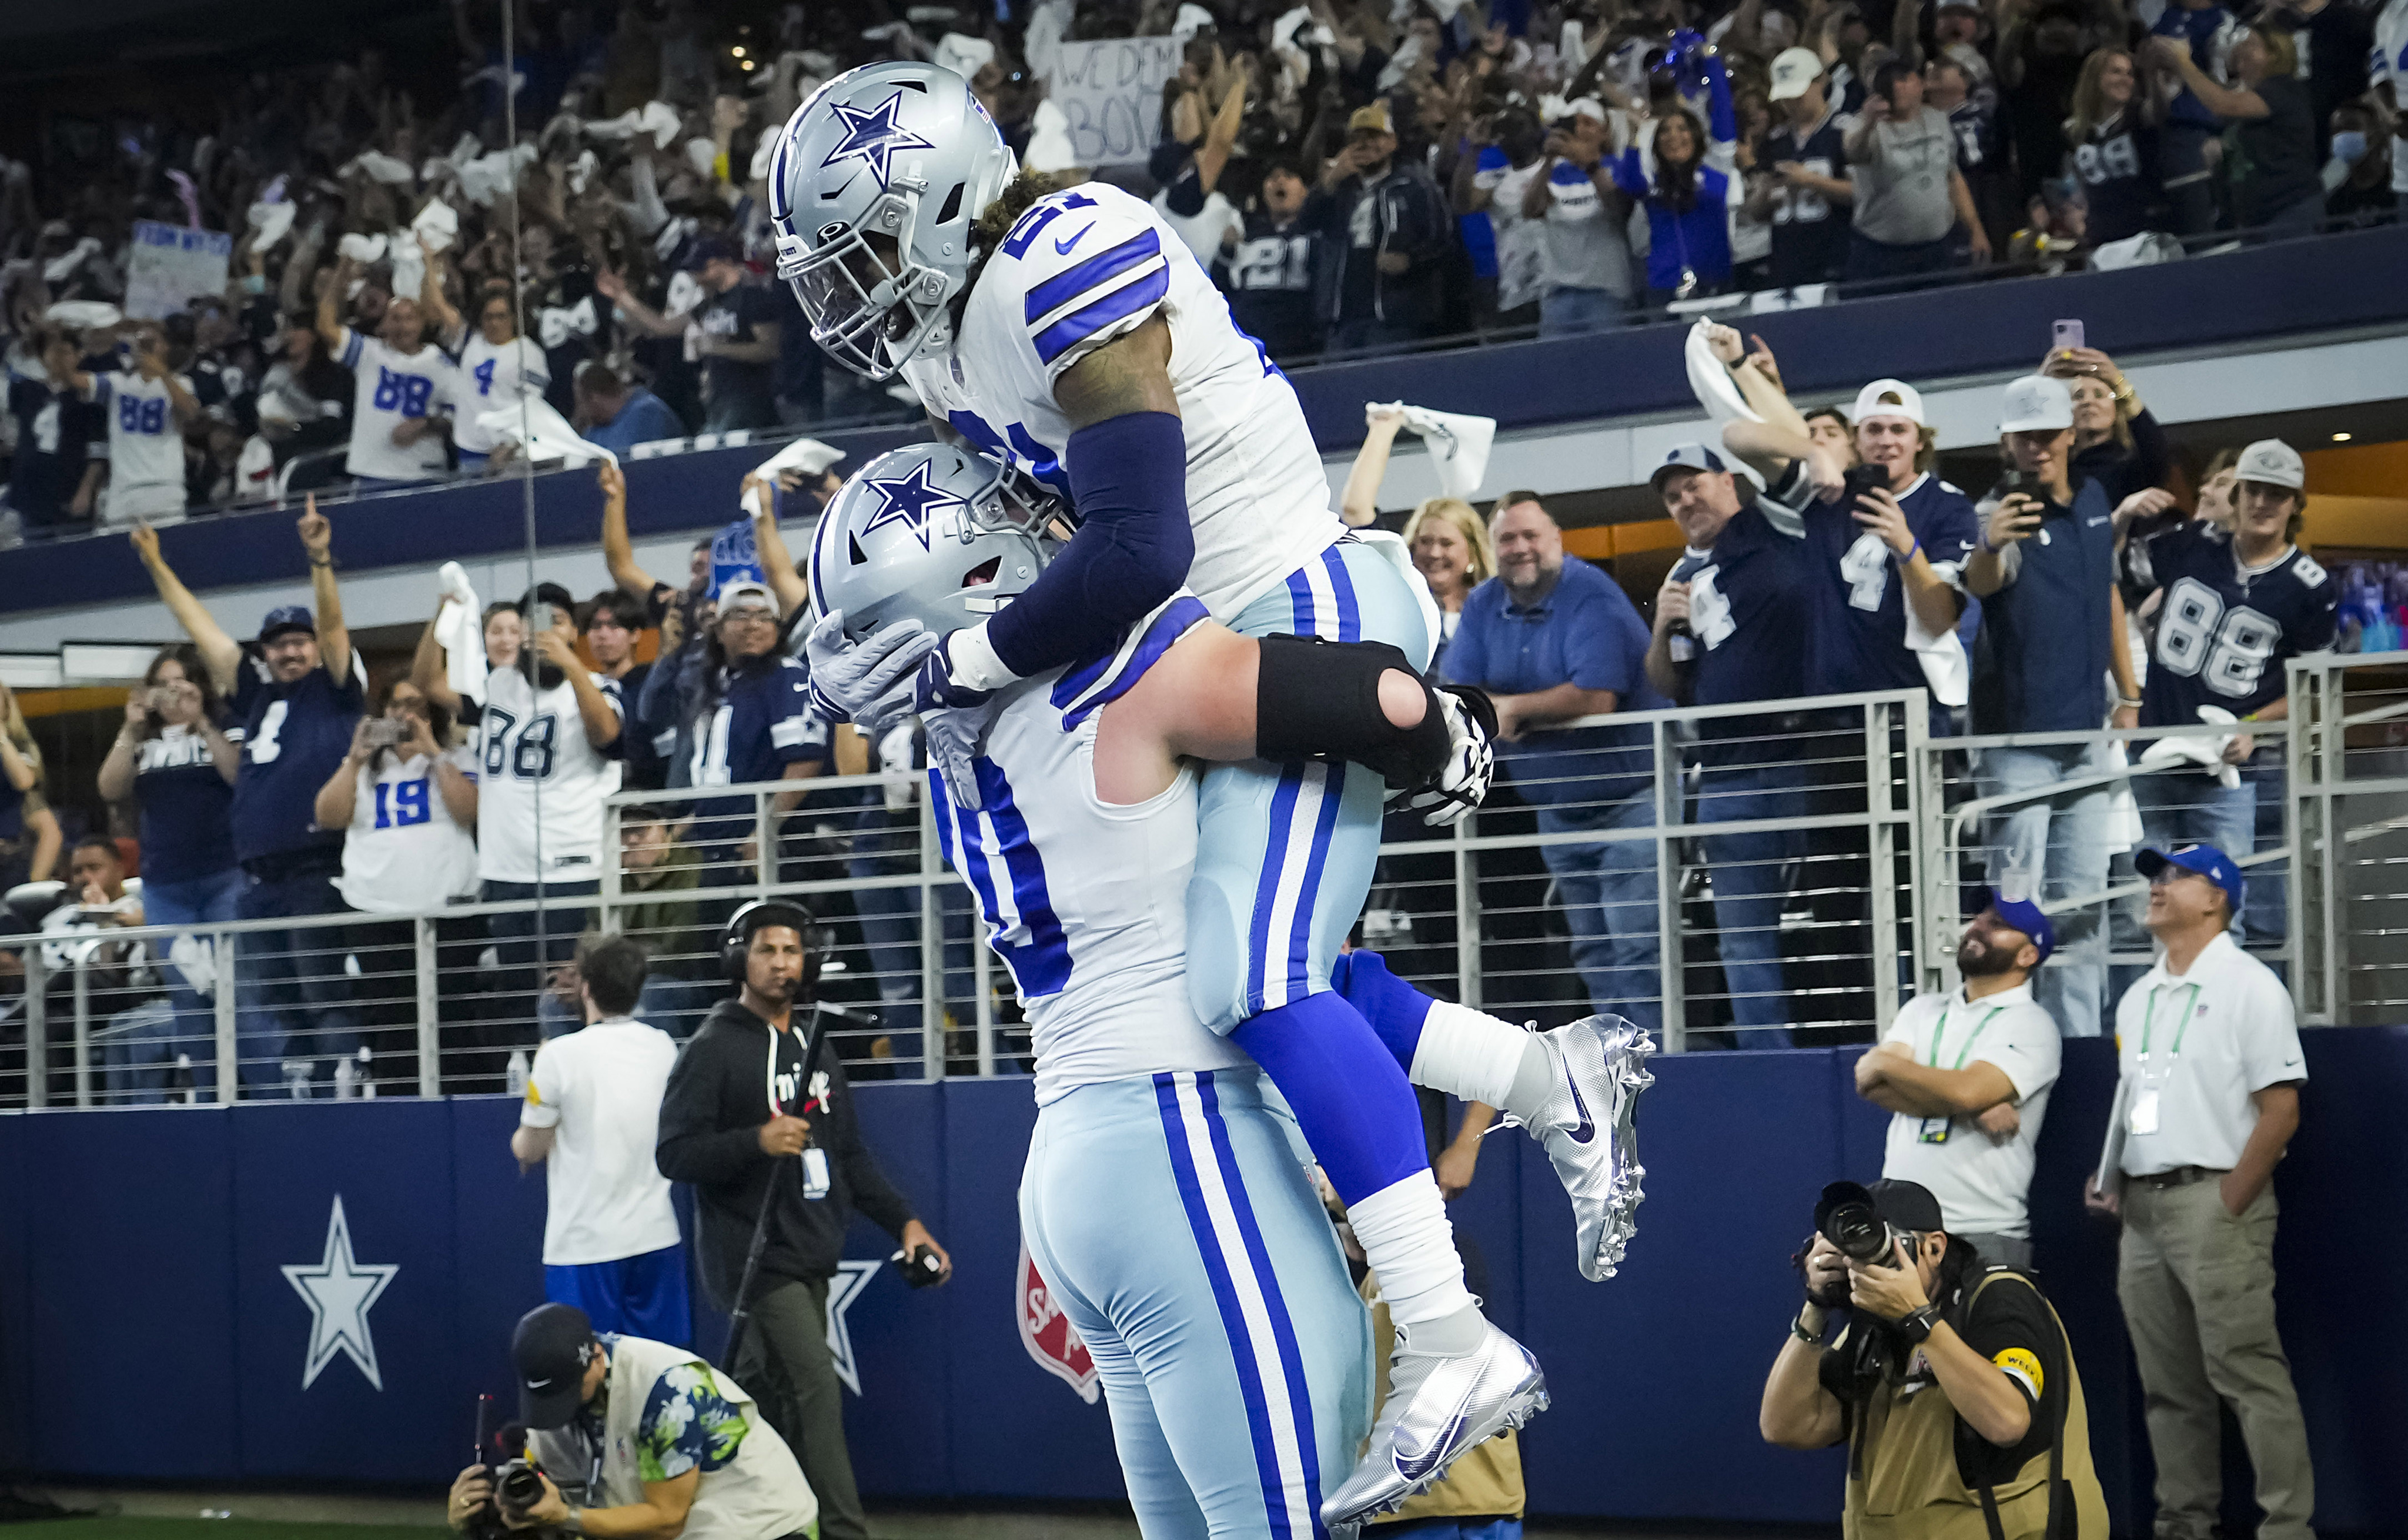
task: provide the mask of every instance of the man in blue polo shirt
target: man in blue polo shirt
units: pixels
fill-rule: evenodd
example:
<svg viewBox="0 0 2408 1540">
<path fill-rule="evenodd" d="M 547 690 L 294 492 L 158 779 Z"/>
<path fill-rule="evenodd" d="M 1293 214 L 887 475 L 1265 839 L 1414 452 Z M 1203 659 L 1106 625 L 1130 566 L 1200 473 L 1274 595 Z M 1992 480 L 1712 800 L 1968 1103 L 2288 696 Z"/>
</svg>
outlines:
<svg viewBox="0 0 2408 1540">
<path fill-rule="evenodd" d="M 1671 705 L 1645 678 L 1646 627 L 1627 596 L 1605 572 L 1565 554 L 1561 530 L 1532 492 L 1516 491 L 1498 501 L 1491 519 L 1499 571 L 1469 595 L 1443 666 L 1449 679 L 1488 690 L 1499 714 L 1498 756 L 1523 798 L 1536 809 L 1540 832 L 1642 830 L 1656 825 L 1653 780 L 1644 729 L 1603 727 L 1565 729 L 1559 725 L 1582 717 Z M 1660 954 L 1656 841 L 1637 838 L 1543 845 L 1541 852 L 1561 898 L 1578 967 L 1596 1011 L 1620 1014 L 1652 1031 L 1660 1024 Z"/>
<path fill-rule="evenodd" d="M 1675 446 L 1650 481 L 1685 539 L 1686 550 L 1659 590 L 1645 671 L 1656 689 L 1682 704 L 1700 707 L 1794 699 L 1804 694 L 1810 562 L 1797 538 L 1778 531 L 1753 500 L 1742 505 L 1741 490 L 1722 454 L 1700 443 Z M 1754 832 L 1709 837 L 1703 842 L 1713 872 L 1716 922 L 1732 1019 L 1746 1047 L 1786 1046 L 1792 1013 L 1784 985 L 1778 926 L 1784 893 L 1783 865 L 1799 853 L 1791 832 Z M 1784 732 L 1785 717 L 1768 712 L 1706 718 L 1698 723 L 1700 785 L 1697 821 L 1721 823 L 1778 817 L 1796 813 L 1807 781 L 1794 731 Z"/>
<path fill-rule="evenodd" d="M 2018 378 L 2006 387 L 2001 432 L 2010 465 L 2028 488 L 1985 501 L 1981 547 L 1964 567 L 1964 586 L 1984 603 L 1982 641 L 1971 699 L 1975 732 L 1985 734 L 2093 731 L 2104 727 L 2112 712 L 2103 683 L 2112 673 L 2122 699 L 2138 701 L 2116 586 L 2113 508 L 2098 482 L 2071 482 L 2072 402 L 2064 381 L 2036 375 Z M 2095 785 L 2009 804 L 1993 814 L 1988 837 L 1994 885 L 2010 866 L 2042 873 L 2044 905 L 2105 888 L 2109 866 L 2107 789 Z M 2059 935 L 2055 965 L 2036 978 L 2036 995 L 2069 1037 L 2099 1036 L 2107 979 L 2102 904 L 2053 914 Z M 2079 744 L 1984 750 L 1978 773 L 1985 798 L 2036 792 L 2104 770 L 2103 749 Z"/>
<path fill-rule="evenodd" d="M 236 920 L 277 919 L 347 912 L 334 883 L 341 869 L 343 832 L 316 828 L 315 795 L 348 756 L 366 686 L 365 668 L 351 645 L 334 572 L 329 525 L 312 499 L 297 526 L 309 566 L 316 612 L 294 604 L 270 611 L 251 655 L 228 636 L 163 560 L 156 532 L 139 525 L 131 539 L 165 602 L 190 636 L 246 732 L 230 814 L 236 857 L 246 875 L 236 900 Z M 241 1079 L 246 1086 L 287 1085 L 299 1096 L 359 1046 L 339 929 L 309 928 L 241 933 L 235 964 Z"/>
</svg>

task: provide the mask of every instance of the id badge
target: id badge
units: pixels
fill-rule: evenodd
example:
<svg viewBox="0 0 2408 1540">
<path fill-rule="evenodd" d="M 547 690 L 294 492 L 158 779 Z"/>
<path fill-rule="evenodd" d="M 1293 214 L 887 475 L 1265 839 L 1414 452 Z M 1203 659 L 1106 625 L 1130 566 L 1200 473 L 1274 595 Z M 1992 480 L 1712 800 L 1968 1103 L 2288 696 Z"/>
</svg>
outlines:
<svg viewBox="0 0 2408 1540">
<path fill-rule="evenodd" d="M 2159 1130 L 2159 1092 L 2154 1086 L 2137 1088 L 2128 1114 L 2128 1132 L 2134 1136 L 2155 1135 Z"/>
<path fill-rule="evenodd" d="M 1945 1144 L 1949 1140 L 1953 1125 L 1953 1117 L 1931 1116 L 1923 1118 L 1920 1123 L 1917 1140 L 1920 1144 L 1933 1145 Z"/>
<path fill-rule="evenodd" d="M 814 1201 L 825 1199 L 830 1189 L 829 1167 L 825 1151 L 818 1146 L 808 1146 L 800 1152 L 804 1183 L 804 1198 Z"/>
</svg>

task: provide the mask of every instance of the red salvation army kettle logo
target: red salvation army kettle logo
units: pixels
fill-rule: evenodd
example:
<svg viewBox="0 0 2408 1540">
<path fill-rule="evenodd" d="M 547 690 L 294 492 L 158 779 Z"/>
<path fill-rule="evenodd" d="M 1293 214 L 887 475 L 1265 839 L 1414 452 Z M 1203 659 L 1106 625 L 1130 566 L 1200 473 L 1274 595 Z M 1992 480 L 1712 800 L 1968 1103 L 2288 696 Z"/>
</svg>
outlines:
<svg viewBox="0 0 2408 1540">
<path fill-rule="evenodd" d="M 1088 1403 L 1096 1403 L 1099 1394 L 1099 1378 L 1092 1356 L 1037 1268 L 1023 1239 L 1016 1277 L 1019 1335 L 1030 1355 L 1040 1367 L 1062 1379 Z"/>
</svg>

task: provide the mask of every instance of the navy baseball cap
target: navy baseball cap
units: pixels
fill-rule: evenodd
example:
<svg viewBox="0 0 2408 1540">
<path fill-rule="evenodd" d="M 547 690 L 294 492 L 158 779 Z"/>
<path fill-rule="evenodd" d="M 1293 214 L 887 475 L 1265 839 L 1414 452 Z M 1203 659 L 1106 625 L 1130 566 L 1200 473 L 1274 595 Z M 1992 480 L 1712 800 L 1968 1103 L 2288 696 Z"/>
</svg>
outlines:
<svg viewBox="0 0 2408 1540">
<path fill-rule="evenodd" d="M 1651 489 L 1660 488 L 1661 478 L 1668 472 L 1675 468 L 1727 473 L 1730 468 L 1718 453 L 1703 443 L 1692 442 L 1678 445 L 1671 449 L 1651 476 L 1650 482 Z"/>
<path fill-rule="evenodd" d="M 737 262 L 741 258 L 732 243 L 721 237 L 706 237 L 695 239 L 689 246 L 683 270 L 696 273 L 712 261 L 719 260 Z"/>
<path fill-rule="evenodd" d="M 316 628 L 311 612 L 306 606 L 287 605 L 272 609 L 265 618 L 257 640 L 264 644 L 287 632 L 301 631 L 315 633 Z"/>
<path fill-rule="evenodd" d="M 567 1425 L 583 1403 L 583 1379 L 594 1351 L 595 1337 L 590 1319 L 581 1310 L 563 1303 L 552 1303 L 538 1306 L 523 1316 L 514 1330 L 511 1346 L 512 1362 L 520 1379 L 521 1419 L 530 1430 L 552 1430 Z"/>
<path fill-rule="evenodd" d="M 2146 847 L 2134 856 L 2135 868 L 2143 877 L 2153 881 L 2170 866 L 2205 877 L 2227 893 L 2230 914 L 2238 915 L 2243 905 L 2244 879 L 2235 862 L 2221 850 L 2210 845 L 2194 843 L 2179 846 L 2168 853 Z"/>
<path fill-rule="evenodd" d="M 2053 923 L 2038 903 L 2028 900 L 2009 900 L 1998 890 L 1993 888 L 1989 908 L 2009 925 L 2025 934 L 2039 950 L 2039 961 L 2035 966 L 2045 963 L 2054 951 L 2056 941 Z"/>
</svg>

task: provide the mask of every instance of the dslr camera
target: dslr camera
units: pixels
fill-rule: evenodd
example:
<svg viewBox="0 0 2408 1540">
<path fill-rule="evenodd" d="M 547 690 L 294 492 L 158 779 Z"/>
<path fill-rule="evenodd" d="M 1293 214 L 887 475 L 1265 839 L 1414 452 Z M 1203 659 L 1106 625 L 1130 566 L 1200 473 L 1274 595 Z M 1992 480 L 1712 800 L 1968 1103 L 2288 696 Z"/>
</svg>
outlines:
<svg viewBox="0 0 2408 1540">
<path fill-rule="evenodd" d="M 509 1528 L 507 1518 L 522 1518 L 544 1499 L 543 1481 L 537 1466 L 525 1454 L 526 1432 L 521 1425 L 507 1423 L 494 1435 L 491 1453 L 480 1446 L 480 1459 L 486 1459 L 496 1453 L 507 1456 L 493 1470 L 493 1499 L 469 1517 L 466 1531 L 468 1540 L 522 1540 L 532 1532 Z"/>
<path fill-rule="evenodd" d="M 1899 1242 L 1912 1240 L 1908 1232 L 1896 1229 L 1879 1216 L 1870 1192 L 1858 1183 L 1842 1182 L 1828 1185 L 1817 1206 L 1817 1233 L 1853 1262 L 1893 1265 Z M 1809 1299 L 1827 1308 L 1840 1308 L 1850 1303 L 1847 1284 L 1842 1280 L 1832 1298 L 1809 1291 Z M 1811 1233 L 1791 1259 L 1802 1276 L 1816 1236 Z"/>
</svg>

